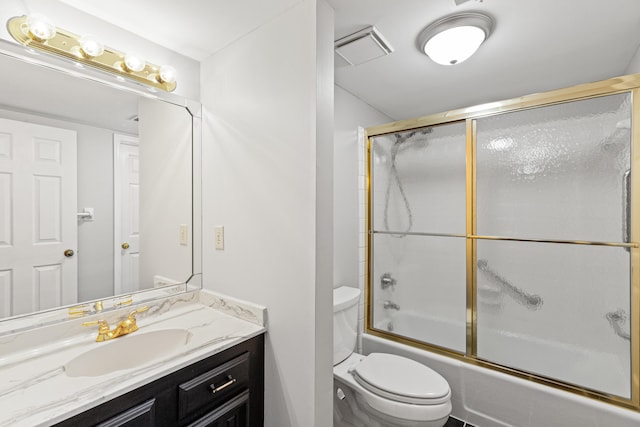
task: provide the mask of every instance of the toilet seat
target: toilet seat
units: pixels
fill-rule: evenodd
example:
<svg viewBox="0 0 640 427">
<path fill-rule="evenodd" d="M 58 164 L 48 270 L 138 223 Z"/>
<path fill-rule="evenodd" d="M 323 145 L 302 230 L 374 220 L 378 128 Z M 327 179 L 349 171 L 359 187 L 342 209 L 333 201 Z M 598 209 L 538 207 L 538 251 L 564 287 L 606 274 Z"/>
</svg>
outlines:
<svg viewBox="0 0 640 427">
<path fill-rule="evenodd" d="M 371 353 L 353 368 L 352 374 L 357 383 L 367 390 L 379 396 L 399 402 L 417 405 L 438 405 L 448 402 L 451 394 L 449 386 L 445 379 L 435 371 L 420 363 L 397 355 L 380 353 Z"/>
</svg>

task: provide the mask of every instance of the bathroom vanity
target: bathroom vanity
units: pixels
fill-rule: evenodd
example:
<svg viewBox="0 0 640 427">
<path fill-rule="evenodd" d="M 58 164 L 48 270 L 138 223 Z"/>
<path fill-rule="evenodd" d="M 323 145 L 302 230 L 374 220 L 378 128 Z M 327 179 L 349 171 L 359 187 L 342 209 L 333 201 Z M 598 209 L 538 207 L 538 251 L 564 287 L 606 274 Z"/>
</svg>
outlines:
<svg viewBox="0 0 640 427">
<path fill-rule="evenodd" d="M 195 291 L 147 302 L 148 309 L 137 315 L 139 331 L 103 342 L 96 342 L 97 328 L 81 324 L 100 319 L 114 325 L 139 307 L 132 306 L 118 310 L 0 336 L 0 379 L 0 426 L 50 426 L 224 426 L 251 427 L 263 425 L 264 361 L 265 308 L 205 291 Z"/>
<path fill-rule="evenodd" d="M 222 352 L 190 365 L 92 409 L 57 424 L 61 427 L 72 426 L 88 426 L 102 423 L 109 426 L 198 426 L 252 427 L 262 426 L 263 416 L 263 335 L 259 335 Z"/>
</svg>

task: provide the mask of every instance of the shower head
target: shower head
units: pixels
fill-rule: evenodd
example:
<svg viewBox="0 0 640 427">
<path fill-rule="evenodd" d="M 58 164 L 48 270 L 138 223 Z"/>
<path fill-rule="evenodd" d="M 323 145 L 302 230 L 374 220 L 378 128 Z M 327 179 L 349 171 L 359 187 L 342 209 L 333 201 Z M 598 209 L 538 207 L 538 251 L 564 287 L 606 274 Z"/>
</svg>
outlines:
<svg viewBox="0 0 640 427">
<path fill-rule="evenodd" d="M 433 132 L 433 128 L 421 128 L 421 129 L 400 133 L 395 133 L 396 140 L 393 144 L 401 144 L 407 142 L 418 142 L 416 141 L 412 141 L 413 137 L 427 135 Z"/>
<path fill-rule="evenodd" d="M 400 133 L 394 134 L 395 138 L 391 151 L 392 159 L 400 151 L 404 151 L 405 149 L 417 147 L 420 148 L 428 147 L 429 141 L 425 138 L 421 138 L 433 132 L 432 128 L 421 128 L 421 129 Z"/>
</svg>

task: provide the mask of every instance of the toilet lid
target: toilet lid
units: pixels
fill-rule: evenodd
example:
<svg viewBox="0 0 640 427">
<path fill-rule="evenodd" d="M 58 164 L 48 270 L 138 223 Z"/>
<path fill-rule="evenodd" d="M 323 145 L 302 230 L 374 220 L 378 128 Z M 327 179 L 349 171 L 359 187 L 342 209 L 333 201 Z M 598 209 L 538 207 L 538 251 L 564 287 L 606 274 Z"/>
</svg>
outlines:
<svg viewBox="0 0 640 427">
<path fill-rule="evenodd" d="M 357 364 L 353 372 L 354 378 L 359 384 L 373 393 L 394 400 L 407 403 L 430 405 L 443 403 L 450 399 L 450 389 L 446 380 L 436 372 L 421 363 L 396 355 L 381 353 L 372 353 L 361 362 Z"/>
</svg>

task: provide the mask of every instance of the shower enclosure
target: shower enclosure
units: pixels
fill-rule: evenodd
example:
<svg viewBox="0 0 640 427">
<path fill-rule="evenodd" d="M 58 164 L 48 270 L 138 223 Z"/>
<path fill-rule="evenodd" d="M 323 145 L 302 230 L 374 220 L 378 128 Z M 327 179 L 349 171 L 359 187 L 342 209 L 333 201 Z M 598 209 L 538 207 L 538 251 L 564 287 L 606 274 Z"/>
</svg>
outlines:
<svg viewBox="0 0 640 427">
<path fill-rule="evenodd" d="M 640 409 L 640 248 L 640 137 L 640 75 L 624 77 L 375 127 L 367 130 L 367 200 L 367 332 L 511 374 L 628 407 Z"/>
</svg>

